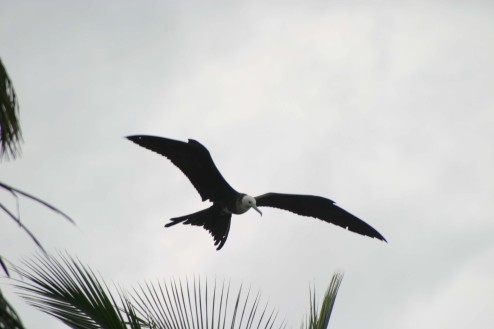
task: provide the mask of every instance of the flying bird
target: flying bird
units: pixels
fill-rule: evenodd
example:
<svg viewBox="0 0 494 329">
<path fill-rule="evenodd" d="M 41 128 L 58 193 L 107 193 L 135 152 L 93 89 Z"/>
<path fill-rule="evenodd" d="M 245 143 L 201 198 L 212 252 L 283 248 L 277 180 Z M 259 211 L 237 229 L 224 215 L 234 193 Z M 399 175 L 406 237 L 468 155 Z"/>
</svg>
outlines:
<svg viewBox="0 0 494 329">
<path fill-rule="evenodd" d="M 243 214 L 252 208 L 262 216 L 262 211 L 257 207 L 273 207 L 289 211 L 299 215 L 318 218 L 326 222 L 340 226 L 356 233 L 378 239 L 386 242 L 385 238 L 375 229 L 360 219 L 339 207 L 331 200 L 320 196 L 276 193 L 268 193 L 255 197 L 238 192 L 229 185 L 216 167 L 208 150 L 196 140 L 190 139 L 186 142 L 161 137 L 141 135 L 127 136 L 126 138 L 140 146 L 155 152 L 166 157 L 186 175 L 200 195 L 203 201 L 210 200 L 212 204 L 209 208 L 184 216 L 173 218 L 164 227 L 169 227 L 180 223 L 204 227 L 212 236 L 218 251 L 224 246 L 229 233 L 232 215 Z"/>
</svg>

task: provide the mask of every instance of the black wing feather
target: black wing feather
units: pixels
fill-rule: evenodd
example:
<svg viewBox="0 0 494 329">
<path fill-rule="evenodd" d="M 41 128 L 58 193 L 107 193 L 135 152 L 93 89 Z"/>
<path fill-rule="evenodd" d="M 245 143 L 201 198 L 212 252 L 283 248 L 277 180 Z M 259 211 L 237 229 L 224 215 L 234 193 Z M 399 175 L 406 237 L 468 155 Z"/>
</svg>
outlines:
<svg viewBox="0 0 494 329">
<path fill-rule="evenodd" d="M 139 145 L 166 157 L 186 175 L 200 195 L 203 201 L 210 200 L 213 202 L 226 199 L 237 193 L 226 181 L 221 174 L 214 163 L 208 150 L 201 144 L 195 140 L 189 139 L 188 143 L 184 142 L 155 136 L 136 135 L 126 137 L 126 138 Z"/>
<path fill-rule="evenodd" d="M 257 206 L 273 207 L 289 211 L 300 215 L 318 218 L 326 222 L 337 225 L 359 234 L 386 241 L 386 239 L 375 229 L 360 219 L 341 208 L 335 205 L 333 201 L 319 196 L 286 194 L 276 193 L 269 193 L 256 197 Z"/>
</svg>

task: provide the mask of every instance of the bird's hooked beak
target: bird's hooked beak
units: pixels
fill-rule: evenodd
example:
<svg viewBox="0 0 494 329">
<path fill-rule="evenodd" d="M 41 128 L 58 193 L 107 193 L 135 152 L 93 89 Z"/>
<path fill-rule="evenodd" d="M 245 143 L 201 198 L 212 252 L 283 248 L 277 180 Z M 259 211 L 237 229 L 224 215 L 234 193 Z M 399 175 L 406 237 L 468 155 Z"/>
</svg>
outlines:
<svg viewBox="0 0 494 329">
<path fill-rule="evenodd" d="M 251 207 L 255 209 L 255 211 L 257 211 L 262 217 L 262 212 L 260 211 L 256 205 L 254 205 Z"/>
</svg>

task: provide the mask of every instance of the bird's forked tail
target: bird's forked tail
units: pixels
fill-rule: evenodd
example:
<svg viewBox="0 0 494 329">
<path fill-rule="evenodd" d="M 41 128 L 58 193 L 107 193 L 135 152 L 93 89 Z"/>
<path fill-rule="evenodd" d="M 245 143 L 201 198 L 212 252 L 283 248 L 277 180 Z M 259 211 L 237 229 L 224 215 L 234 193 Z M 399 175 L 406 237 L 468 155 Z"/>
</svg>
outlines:
<svg viewBox="0 0 494 329">
<path fill-rule="evenodd" d="M 165 227 L 170 227 L 183 222 L 186 224 L 201 226 L 203 225 L 204 221 L 203 217 L 212 209 L 211 208 L 209 208 L 190 214 L 184 216 L 173 218 L 170 219 L 171 222 L 166 224 Z"/>
<path fill-rule="evenodd" d="M 230 227 L 232 214 L 223 212 L 217 207 L 213 206 L 206 209 L 187 215 L 170 219 L 171 222 L 167 223 L 164 227 L 170 227 L 180 223 L 188 225 L 201 226 L 205 228 L 213 237 L 218 250 L 222 248 L 227 239 Z"/>
</svg>

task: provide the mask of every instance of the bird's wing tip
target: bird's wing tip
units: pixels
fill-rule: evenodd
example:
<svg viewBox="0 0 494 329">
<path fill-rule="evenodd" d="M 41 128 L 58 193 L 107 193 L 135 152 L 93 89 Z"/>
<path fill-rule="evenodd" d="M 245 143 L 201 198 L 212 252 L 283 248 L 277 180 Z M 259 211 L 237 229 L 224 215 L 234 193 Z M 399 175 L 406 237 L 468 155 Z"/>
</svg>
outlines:
<svg viewBox="0 0 494 329">
<path fill-rule="evenodd" d="M 379 240 L 384 242 L 388 244 L 388 241 L 381 235 L 376 236 L 374 237 L 377 238 Z"/>
</svg>

